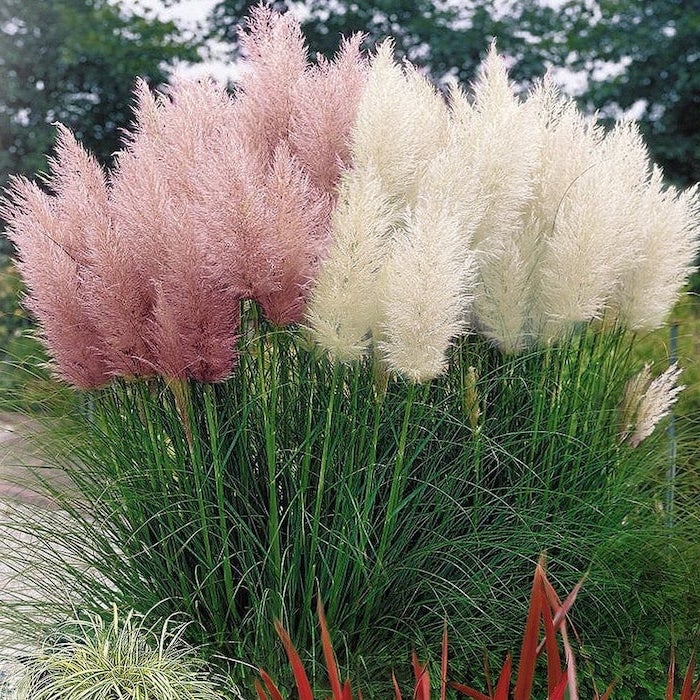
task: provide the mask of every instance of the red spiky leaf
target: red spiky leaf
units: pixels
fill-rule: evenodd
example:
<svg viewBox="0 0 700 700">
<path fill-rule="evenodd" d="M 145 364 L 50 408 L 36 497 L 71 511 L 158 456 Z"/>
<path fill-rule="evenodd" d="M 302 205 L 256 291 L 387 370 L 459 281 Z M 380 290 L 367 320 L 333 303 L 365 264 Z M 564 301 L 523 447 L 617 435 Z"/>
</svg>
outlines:
<svg viewBox="0 0 700 700">
<path fill-rule="evenodd" d="M 561 626 L 562 643 L 564 647 L 566 660 L 566 670 L 568 681 L 568 692 L 569 700 L 578 700 L 578 695 L 576 675 L 575 657 L 570 642 L 569 644 L 566 621 L 565 617 Z"/>
<path fill-rule="evenodd" d="M 474 700 L 494 700 L 489 696 L 484 694 L 466 685 L 452 682 L 449 683 L 451 689 L 452 688 L 458 692 L 471 698 Z"/>
<path fill-rule="evenodd" d="M 614 681 L 609 684 L 600 700 L 609 700 L 616 682 Z M 598 700 L 598 697 L 596 692 L 596 700 Z"/>
<path fill-rule="evenodd" d="M 323 651 L 333 698 L 336 700 L 342 700 L 344 696 L 341 685 L 337 666 L 323 606 L 320 596 L 319 595 L 317 605 L 317 612 L 321 629 L 321 636 Z"/>
<path fill-rule="evenodd" d="M 544 641 L 546 649 L 547 663 L 548 689 L 548 694 L 551 699 L 555 689 L 558 685 L 564 672 L 561 666 L 561 662 L 553 619 L 551 602 L 543 601 L 541 610 L 545 633 Z"/>
<path fill-rule="evenodd" d="M 568 675 L 564 670 L 561 675 L 558 681 L 554 686 L 549 692 L 548 696 L 548 700 L 564 700 L 566 695 L 566 691 L 568 686 Z"/>
<path fill-rule="evenodd" d="M 506 659 L 502 668 L 494 693 L 494 700 L 508 700 L 509 695 L 512 667 L 512 660 L 510 654 L 509 654 Z"/>
<path fill-rule="evenodd" d="M 695 653 L 693 652 L 689 661 L 689 664 L 684 679 L 681 691 L 681 696 L 680 700 L 692 700 L 692 698 L 700 694 L 700 680 L 695 690 L 694 691 L 692 685 L 695 666 Z"/>
<path fill-rule="evenodd" d="M 392 670 L 392 680 L 395 697 L 395 700 L 402 700 L 402 697 L 398 683 L 394 672 Z"/>
<path fill-rule="evenodd" d="M 446 700 L 447 681 L 448 659 L 448 643 L 447 620 L 445 620 L 443 630 L 442 644 L 441 665 L 440 694 L 440 700 Z"/>
<path fill-rule="evenodd" d="M 528 614 L 521 650 L 518 668 L 518 673 L 514 695 L 515 700 L 529 700 L 533 682 L 538 648 L 541 610 L 545 600 L 543 581 L 544 573 L 543 558 L 540 558 L 535 571 Z"/>
<path fill-rule="evenodd" d="M 271 700 L 283 700 L 282 696 L 280 692 L 271 677 L 261 668 L 259 672 L 270 696 Z M 260 698 L 260 690 L 265 694 L 261 700 L 267 700 L 267 694 L 262 687 L 258 690 L 259 683 L 256 680 L 256 689 Z"/>
<path fill-rule="evenodd" d="M 418 660 L 417 654 L 414 650 L 412 653 L 412 664 L 415 680 L 415 686 L 413 696 L 414 700 L 430 700 L 430 686 L 429 675 L 427 669 L 427 664 L 421 665 Z"/>
<path fill-rule="evenodd" d="M 585 576 L 577 583 L 563 602 L 561 602 L 553 588 L 545 576 L 544 581 L 544 587 L 545 593 L 552 606 L 556 611 L 554 618 L 554 624 L 555 630 L 558 630 L 566 616 L 569 612 L 585 580 Z"/>
<path fill-rule="evenodd" d="M 674 691 L 675 675 L 675 654 L 673 649 L 671 649 L 670 660 L 667 678 L 666 700 L 673 700 Z"/>
<path fill-rule="evenodd" d="M 254 682 L 255 689 L 259 700 L 269 700 L 268 696 L 258 680 L 256 679 Z"/>
<path fill-rule="evenodd" d="M 285 648 L 293 673 L 298 691 L 299 700 L 313 700 L 313 695 L 310 683 L 304 669 L 303 664 L 287 632 L 279 621 L 275 621 L 275 628 Z"/>
</svg>

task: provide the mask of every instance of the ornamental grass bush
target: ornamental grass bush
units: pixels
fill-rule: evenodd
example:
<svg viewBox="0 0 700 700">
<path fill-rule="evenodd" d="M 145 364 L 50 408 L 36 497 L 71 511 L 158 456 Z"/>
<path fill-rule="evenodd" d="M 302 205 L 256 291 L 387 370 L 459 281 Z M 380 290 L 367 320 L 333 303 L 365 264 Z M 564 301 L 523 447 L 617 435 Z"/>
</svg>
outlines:
<svg viewBox="0 0 700 700">
<path fill-rule="evenodd" d="M 187 625 L 168 619 L 162 625 L 148 626 L 144 619 L 132 611 L 123 617 L 114 605 L 108 623 L 98 614 L 87 614 L 62 623 L 45 638 L 40 649 L 28 655 L 25 661 L 25 671 L 18 684 L 18 697 L 24 700 L 113 700 L 124 697 L 133 700 L 223 700 L 224 696 L 212 679 L 210 671 L 192 648 L 182 640 Z"/>
<path fill-rule="evenodd" d="M 115 600 L 120 608 L 190 616 L 187 638 L 251 689 L 254 669 L 283 667 L 271 621 L 279 619 L 304 653 L 315 655 L 315 596 L 323 598 L 342 666 L 366 680 L 399 665 L 411 643 L 428 652 L 447 618 L 455 657 L 467 666 L 480 656 L 485 634 L 497 653 L 518 625 L 531 569 L 543 549 L 549 553 L 552 575 L 568 588 L 589 571 L 581 617 L 607 631 L 589 642 L 590 654 L 605 662 L 608 650 L 638 626 L 635 610 L 660 616 L 663 599 L 682 617 L 696 592 L 698 559 L 681 555 L 699 530 L 696 510 L 677 512 L 669 530 L 663 500 L 667 448 L 657 426 L 677 399 L 679 369 L 645 368 L 632 352 L 637 334 L 661 325 L 691 272 L 698 247 L 698 191 L 666 188 L 633 123 L 605 132 L 544 79 L 522 100 L 509 83 L 504 59 L 492 48 L 469 94 L 455 84 L 443 96 L 410 65 L 395 62 L 390 39 L 369 56 L 361 53 L 359 37 L 347 39 L 335 60 L 311 64 L 296 20 L 258 7 L 241 36 L 248 63 L 233 97 L 211 82 L 183 82 L 158 95 L 137 84 L 134 122 L 112 171 L 106 174 L 63 126 L 44 186 L 14 178 L 1 207 L 28 292 L 25 303 L 35 316 L 58 378 L 81 392 L 83 409 L 53 424 L 43 439 L 47 460 L 65 470 L 72 488 L 44 484 L 59 508 L 33 516 L 23 512 L 7 528 L 18 536 L 28 528 L 45 542 L 49 553 L 28 569 L 25 552 L 14 562 L 39 592 L 34 602 L 5 600 L 4 615 L 14 630 L 29 630 L 77 605 L 99 611 Z M 666 581 L 662 592 L 640 585 L 663 558 Z"/>
</svg>

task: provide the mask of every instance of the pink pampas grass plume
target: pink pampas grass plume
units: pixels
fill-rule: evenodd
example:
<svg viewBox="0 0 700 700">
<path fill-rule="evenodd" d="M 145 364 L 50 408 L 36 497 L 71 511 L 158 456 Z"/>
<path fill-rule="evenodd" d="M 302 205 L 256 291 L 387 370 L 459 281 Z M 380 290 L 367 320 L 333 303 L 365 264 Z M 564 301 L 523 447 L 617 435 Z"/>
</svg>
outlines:
<svg viewBox="0 0 700 700">
<path fill-rule="evenodd" d="M 268 7 L 258 6 L 251 11 L 247 23 L 247 31 L 241 30 L 239 39 L 244 58 L 244 73 L 237 86 L 239 92 L 237 103 L 239 108 L 237 119 L 241 140 L 257 153 L 262 163 L 270 164 L 279 141 L 287 138 L 295 91 L 308 66 L 308 54 L 299 23 L 288 13 L 284 15 L 272 12 Z"/>
<path fill-rule="evenodd" d="M 213 265 L 241 297 L 258 301 L 269 320 L 281 326 L 302 319 L 308 293 L 328 244 L 331 211 L 340 174 L 349 159 L 349 136 L 365 70 L 359 54 L 359 38 L 345 43 L 335 60 L 311 67 L 298 23 L 289 15 L 278 15 L 261 6 L 254 10 L 241 37 L 245 57 L 244 74 L 235 97 L 216 121 L 219 127 L 208 138 L 207 157 L 190 166 L 198 175 L 188 186 L 195 191 L 208 227 L 208 244 L 212 250 Z M 195 107 L 188 121 L 204 119 Z M 155 122 L 148 110 L 146 127 Z"/>
<path fill-rule="evenodd" d="M 26 305 L 39 321 L 41 334 L 53 359 L 56 374 L 78 387 L 90 389 L 107 383 L 111 377 L 107 350 L 91 313 L 92 300 L 87 292 L 92 275 L 89 264 L 91 240 L 110 224 L 104 216 L 105 189 L 103 175 L 98 165 L 80 146 L 66 128 L 60 126 L 56 154 L 50 161 L 50 174 L 46 184 L 55 192 L 54 197 L 42 192 L 39 187 L 23 178 L 13 178 L 2 205 L 1 214 L 7 222 L 7 235 L 15 243 L 18 253 L 18 265 L 29 290 Z"/>
<path fill-rule="evenodd" d="M 212 265 L 241 298 L 253 299 L 260 304 L 269 320 L 278 325 L 296 322 L 302 317 L 310 284 L 317 274 L 316 269 L 328 239 L 329 194 L 313 186 L 305 172 L 284 142 L 279 143 L 269 165 L 262 164 L 256 154 L 248 149 L 235 131 L 226 134 L 226 144 L 211 151 L 211 157 L 198 169 L 199 183 L 202 188 L 202 216 L 206 221 L 208 246 L 212 252 Z"/>
<path fill-rule="evenodd" d="M 268 236 L 274 243 L 273 256 L 269 263 L 275 272 L 274 288 L 254 296 L 270 320 L 277 325 L 284 325 L 302 320 L 311 284 L 317 276 L 317 269 L 327 244 L 329 207 L 323 192 L 315 191 L 291 154 L 285 146 L 281 145 L 276 149 L 271 170 L 268 174 L 265 191 L 270 213 Z"/>
<path fill-rule="evenodd" d="M 350 166 L 350 134 L 356 118 L 358 105 L 362 90 L 366 82 L 367 67 L 360 54 L 361 36 L 357 35 L 343 42 L 337 56 L 331 62 L 320 57 L 318 65 L 307 70 L 298 81 L 292 98 L 289 139 L 292 152 L 307 171 L 312 183 L 324 192 L 334 193 L 342 171 Z"/>
<path fill-rule="evenodd" d="M 144 84 L 139 85 L 135 128 L 123 153 L 119 156 L 112 182 L 112 210 L 125 244 L 133 253 L 134 286 L 122 299 L 122 305 L 114 314 L 126 318 L 130 309 L 141 309 L 141 333 L 149 363 L 154 370 L 171 379 L 191 378 L 202 381 L 218 381 L 229 375 L 235 362 L 238 327 L 239 290 L 230 280 L 217 276 L 209 243 L 212 218 L 208 203 L 208 183 L 201 178 L 202 170 L 226 141 L 222 137 L 231 127 L 232 103 L 225 91 L 211 82 L 189 83 L 174 86 L 167 95 L 152 97 Z"/>
<path fill-rule="evenodd" d="M 248 152 L 243 144 L 222 150 L 220 159 L 213 159 L 201 173 L 208 184 L 208 193 L 204 211 L 208 213 L 208 245 L 212 251 L 212 265 L 241 298 L 252 299 L 259 303 L 268 319 L 279 326 L 295 322 L 302 318 L 310 285 L 317 275 L 317 267 L 328 237 L 328 195 L 314 187 L 285 144 L 281 143 L 276 150 L 269 168 L 260 168 L 255 154 Z"/>
<path fill-rule="evenodd" d="M 148 335 L 159 373 L 170 379 L 192 379 L 203 382 L 215 382 L 225 379 L 231 372 L 236 359 L 240 309 L 238 294 L 220 276 L 216 275 L 202 238 L 205 234 L 195 216 L 182 209 L 179 217 L 170 219 L 168 251 L 159 264 L 159 276 L 154 282 L 154 305 Z"/>
<path fill-rule="evenodd" d="M 168 379 L 214 381 L 227 377 L 235 362 L 241 299 L 255 299 L 273 323 L 288 324 L 302 319 L 307 298 L 328 245 L 336 185 L 349 161 L 349 139 L 365 74 L 357 38 L 346 42 L 335 60 L 311 67 L 297 21 L 258 7 L 242 40 L 248 57 L 248 69 L 235 99 L 211 82 L 180 84 L 154 96 L 142 81 L 136 87 L 135 121 L 108 183 L 86 153 L 62 133 L 53 173 L 54 198 L 18 180 L 7 209 L 17 237 L 32 239 L 23 252 L 27 276 L 34 276 L 35 299 L 62 299 L 61 309 L 51 307 L 51 300 L 37 309 L 63 374 L 80 386 L 97 385 L 113 375 L 139 376 L 161 373 Z M 85 357 L 70 361 L 65 329 L 86 334 L 70 351 L 85 350 Z M 55 268 L 51 284 L 41 276 L 47 254 Z M 51 325 L 60 314 L 72 314 L 70 323 Z M 39 292 L 41 286 L 64 285 L 58 293 Z"/>
<path fill-rule="evenodd" d="M 318 266 L 329 244 L 331 215 L 339 179 L 350 160 L 350 135 L 367 69 L 359 54 L 359 36 L 344 43 L 335 59 L 311 67 L 298 23 L 289 15 L 280 16 L 261 6 L 254 11 L 242 39 L 246 71 L 239 86 L 227 135 L 218 137 L 228 140 L 209 162 L 203 181 L 208 183 L 211 211 L 221 211 L 212 233 L 222 266 L 227 266 L 245 296 L 258 302 L 271 322 L 282 325 L 299 321 L 304 313 L 310 287 L 318 274 Z"/>
</svg>

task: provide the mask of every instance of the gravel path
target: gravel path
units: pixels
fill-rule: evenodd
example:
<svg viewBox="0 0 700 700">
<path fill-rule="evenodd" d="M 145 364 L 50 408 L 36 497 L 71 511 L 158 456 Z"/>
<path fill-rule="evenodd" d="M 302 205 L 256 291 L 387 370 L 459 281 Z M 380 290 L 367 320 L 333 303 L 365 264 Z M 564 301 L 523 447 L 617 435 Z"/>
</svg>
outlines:
<svg viewBox="0 0 700 700">
<path fill-rule="evenodd" d="M 40 493 L 39 484 L 32 470 L 41 469 L 42 476 L 59 478 L 57 472 L 46 467 L 42 460 L 38 450 L 29 439 L 29 435 L 42 431 L 41 425 L 29 418 L 16 414 L 0 413 L 0 501 L 5 500 L 18 501 L 44 507 L 52 507 L 50 499 Z"/>
<path fill-rule="evenodd" d="M 52 472 L 46 470 L 36 450 L 27 439 L 28 434 L 40 428 L 32 419 L 13 414 L 0 413 L 0 606 L 5 601 L 19 597 L 32 597 L 32 592 L 24 578 L 16 573 L 9 563 L 10 558 L 17 560 L 17 556 L 26 548 L 28 561 L 42 546 L 29 535 L 21 536 L 14 532 L 8 537 L 6 525 L 11 509 L 26 509 L 35 510 L 54 509 L 51 499 L 39 492 L 39 485 L 31 469 L 42 468 L 42 475 L 50 476 Z M 16 682 L 22 668 L 16 659 L 17 651 L 0 647 L 0 700 L 13 700 L 17 699 Z M 0 628 L 0 640 L 7 635 L 5 631 Z"/>
<path fill-rule="evenodd" d="M 15 532 L 8 538 L 5 528 L 10 508 L 25 508 L 36 509 L 42 507 L 29 503 L 9 502 L 5 500 L 0 500 L 0 606 L 5 601 L 18 598 L 33 597 L 30 589 L 25 579 L 17 574 L 8 562 L 11 554 L 13 559 L 22 552 L 23 546 L 27 551 L 27 560 L 30 552 L 34 555 L 40 545 L 30 535 L 20 536 Z M 17 660 L 18 649 L 14 648 L 3 648 L 0 641 L 0 700 L 15 700 L 18 696 L 16 690 L 17 680 L 21 675 L 23 667 Z M 7 632 L 0 626 L 0 640 L 7 639 Z M 15 498 L 21 497 L 22 491 L 17 491 L 12 493 Z"/>
</svg>

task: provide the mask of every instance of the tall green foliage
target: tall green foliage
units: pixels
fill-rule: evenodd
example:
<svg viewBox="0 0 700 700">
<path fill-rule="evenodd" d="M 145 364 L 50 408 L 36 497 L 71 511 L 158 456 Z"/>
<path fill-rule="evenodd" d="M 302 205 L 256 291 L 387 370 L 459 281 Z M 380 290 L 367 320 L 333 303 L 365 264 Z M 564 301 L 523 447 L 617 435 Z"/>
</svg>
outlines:
<svg viewBox="0 0 700 700">
<path fill-rule="evenodd" d="M 316 595 L 323 597 L 331 624 L 342 637 L 342 661 L 367 681 L 373 673 L 400 667 L 411 642 L 425 646 L 438 640 L 445 615 L 456 656 L 477 666 L 484 636 L 498 652 L 510 642 L 523 613 L 529 572 L 540 551 L 548 550 L 554 574 L 569 585 L 591 568 L 583 614 L 594 635 L 600 613 L 619 636 L 632 630 L 631 601 L 642 594 L 641 606 L 653 610 L 660 596 L 636 588 L 649 552 L 663 552 L 671 540 L 654 508 L 663 478 L 664 446 L 651 440 L 634 449 L 618 441 L 620 394 L 631 369 L 629 339 L 620 333 L 575 335 L 569 344 L 508 358 L 472 337 L 455 348 L 447 375 L 424 387 L 381 379 L 367 362 L 352 368 L 334 365 L 299 347 L 295 333 L 250 329 L 239 367 L 230 381 L 218 385 L 120 382 L 102 391 L 62 444 L 53 444 L 53 460 L 62 462 L 78 491 L 52 490 L 63 513 L 42 513 L 30 524 L 22 513 L 16 525 L 18 537 L 28 527 L 47 544 L 48 557 L 25 573 L 41 593 L 36 613 L 61 615 L 69 599 L 100 610 L 112 601 L 144 612 L 155 605 L 163 615 L 182 610 L 198 622 L 189 628 L 191 642 L 209 644 L 210 653 L 276 669 L 281 666 L 271 620 L 281 618 L 301 649 L 314 649 Z M 669 572 L 667 591 L 694 579 L 690 561 Z M 27 603 L 19 604 L 18 619 L 26 621 Z M 26 571 L 25 553 L 13 565 Z M 682 527 L 672 537 L 683 540 Z"/>
</svg>

